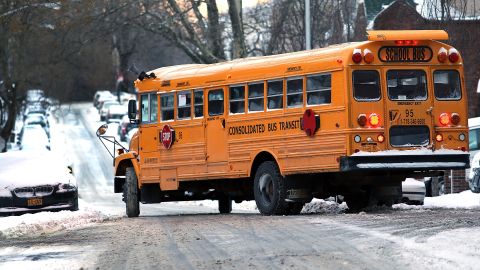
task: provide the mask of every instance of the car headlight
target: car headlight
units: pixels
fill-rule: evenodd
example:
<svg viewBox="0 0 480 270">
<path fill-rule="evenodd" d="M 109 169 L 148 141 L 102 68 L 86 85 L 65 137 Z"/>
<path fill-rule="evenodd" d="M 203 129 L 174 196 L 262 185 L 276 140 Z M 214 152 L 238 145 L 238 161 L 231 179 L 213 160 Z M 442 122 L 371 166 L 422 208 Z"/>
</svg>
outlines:
<svg viewBox="0 0 480 270">
<path fill-rule="evenodd" d="M 77 188 L 73 185 L 64 183 L 65 184 L 59 184 L 58 189 L 57 193 L 58 192 L 69 192 L 77 190 L 75 189 Z"/>
<path fill-rule="evenodd" d="M 12 194 L 10 190 L 5 188 L 0 187 L 0 197 L 6 198 L 5 197 L 9 198 L 12 197 Z"/>
</svg>

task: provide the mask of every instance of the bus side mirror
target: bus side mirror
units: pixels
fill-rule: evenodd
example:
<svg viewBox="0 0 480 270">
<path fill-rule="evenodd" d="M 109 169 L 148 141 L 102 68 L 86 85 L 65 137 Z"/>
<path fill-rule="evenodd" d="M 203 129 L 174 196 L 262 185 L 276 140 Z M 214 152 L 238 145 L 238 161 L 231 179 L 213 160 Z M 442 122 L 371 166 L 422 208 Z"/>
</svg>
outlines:
<svg viewBox="0 0 480 270">
<path fill-rule="evenodd" d="M 136 119 L 137 109 L 136 104 L 136 100 L 129 100 L 128 107 L 128 116 L 130 120 L 134 120 Z"/>
</svg>

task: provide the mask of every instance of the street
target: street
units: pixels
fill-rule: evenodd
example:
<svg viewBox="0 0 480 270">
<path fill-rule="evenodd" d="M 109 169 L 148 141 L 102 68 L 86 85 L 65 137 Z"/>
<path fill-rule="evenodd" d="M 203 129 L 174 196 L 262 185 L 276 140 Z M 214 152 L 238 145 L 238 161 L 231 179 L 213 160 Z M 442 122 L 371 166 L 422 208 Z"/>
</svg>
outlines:
<svg viewBox="0 0 480 270">
<path fill-rule="evenodd" d="M 153 205 L 141 205 L 141 217 L 129 219 L 125 215 L 125 207 L 120 194 L 113 194 L 112 159 L 95 136 L 90 114 L 93 109 L 90 104 L 74 105 L 63 113 L 63 125 L 68 151 L 72 156 L 82 202 L 81 207 L 89 207 L 108 214 L 109 218 L 77 228 L 61 230 L 55 232 L 2 239 L 0 243 L 0 269 L 456 269 L 476 269 L 480 263 L 478 252 L 480 245 L 480 210 L 415 208 L 407 209 L 391 209 L 381 208 L 357 214 L 346 214 L 342 211 L 294 216 L 262 216 L 257 211 L 235 210 L 229 215 L 219 215 L 217 209 L 196 204 L 164 203 Z"/>
</svg>

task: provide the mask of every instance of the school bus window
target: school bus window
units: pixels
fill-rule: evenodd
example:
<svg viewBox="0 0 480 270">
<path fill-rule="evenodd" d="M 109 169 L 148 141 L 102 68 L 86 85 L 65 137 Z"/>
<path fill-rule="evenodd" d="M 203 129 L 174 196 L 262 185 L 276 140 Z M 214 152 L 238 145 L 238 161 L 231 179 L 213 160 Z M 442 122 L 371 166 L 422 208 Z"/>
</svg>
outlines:
<svg viewBox="0 0 480 270">
<path fill-rule="evenodd" d="M 209 116 L 223 115 L 224 111 L 224 94 L 223 89 L 219 89 L 217 90 L 213 90 L 209 91 L 208 96 L 208 108 Z"/>
<path fill-rule="evenodd" d="M 323 74 L 319 75 L 307 76 L 307 90 L 306 88 L 307 96 L 307 105 L 327 104 L 331 102 L 331 74 Z"/>
<path fill-rule="evenodd" d="M 388 91 L 388 95 L 391 100 L 427 100 L 427 84 L 426 75 L 424 71 L 420 70 L 387 70 Z"/>
<path fill-rule="evenodd" d="M 264 83 L 262 82 L 260 83 L 256 83 L 248 84 L 248 108 L 249 112 L 262 111 L 264 111 Z"/>
<path fill-rule="evenodd" d="M 174 118 L 174 95 L 172 94 L 162 94 L 161 97 L 161 119 L 162 121 L 166 121 L 173 120 Z"/>
<path fill-rule="evenodd" d="M 157 95 L 155 94 L 150 94 L 150 122 L 157 122 L 158 118 L 158 112 L 157 114 L 158 106 Z"/>
<path fill-rule="evenodd" d="M 287 82 L 287 106 L 288 108 L 295 107 L 299 107 L 303 106 L 303 78 L 294 78 L 292 79 L 288 79 Z"/>
<path fill-rule="evenodd" d="M 149 95 L 147 94 L 141 96 L 141 122 L 144 123 L 148 123 L 149 121 Z"/>
<path fill-rule="evenodd" d="M 353 90 L 354 98 L 358 101 L 376 101 L 380 100 L 381 95 L 379 73 L 374 70 L 355 70 L 352 75 L 353 79 Z"/>
<path fill-rule="evenodd" d="M 270 109 L 279 109 L 283 108 L 283 81 L 281 80 L 277 80 L 275 81 L 268 81 L 267 84 L 267 108 Z"/>
<path fill-rule="evenodd" d="M 191 91 L 183 91 L 177 93 L 177 108 L 178 106 L 177 114 L 177 118 L 180 119 L 190 119 L 191 117 Z"/>
<path fill-rule="evenodd" d="M 203 116 L 203 89 L 199 89 L 194 91 L 194 113 L 196 118 L 204 117 Z"/>
<path fill-rule="evenodd" d="M 244 113 L 245 111 L 245 86 L 243 85 L 238 85 L 236 86 L 230 86 L 229 89 L 230 110 L 230 113 L 235 114 L 240 113 Z"/>
<path fill-rule="evenodd" d="M 435 97 L 439 100 L 457 100 L 461 99 L 461 90 L 460 79 L 458 71 L 454 70 L 438 70 L 434 72 L 434 87 Z"/>
</svg>

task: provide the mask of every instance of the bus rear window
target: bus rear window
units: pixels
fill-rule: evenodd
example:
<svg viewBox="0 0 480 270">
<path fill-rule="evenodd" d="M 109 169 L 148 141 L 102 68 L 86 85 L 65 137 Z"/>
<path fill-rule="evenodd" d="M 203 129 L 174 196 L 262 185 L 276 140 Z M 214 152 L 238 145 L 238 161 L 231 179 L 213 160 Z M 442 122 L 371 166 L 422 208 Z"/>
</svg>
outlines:
<svg viewBox="0 0 480 270">
<path fill-rule="evenodd" d="M 390 70 L 387 72 L 388 90 L 388 95 L 391 100 L 427 100 L 427 84 L 426 73 L 422 70 Z"/>
<path fill-rule="evenodd" d="M 434 87 L 435 97 L 439 100 L 457 100 L 461 99 L 461 90 L 459 73 L 455 70 L 438 70 L 434 72 Z"/>
<path fill-rule="evenodd" d="M 380 100 L 381 94 L 380 90 L 380 86 L 379 73 L 374 70 L 357 70 L 353 72 L 353 90 L 354 98 L 358 101 L 376 101 Z"/>
</svg>

